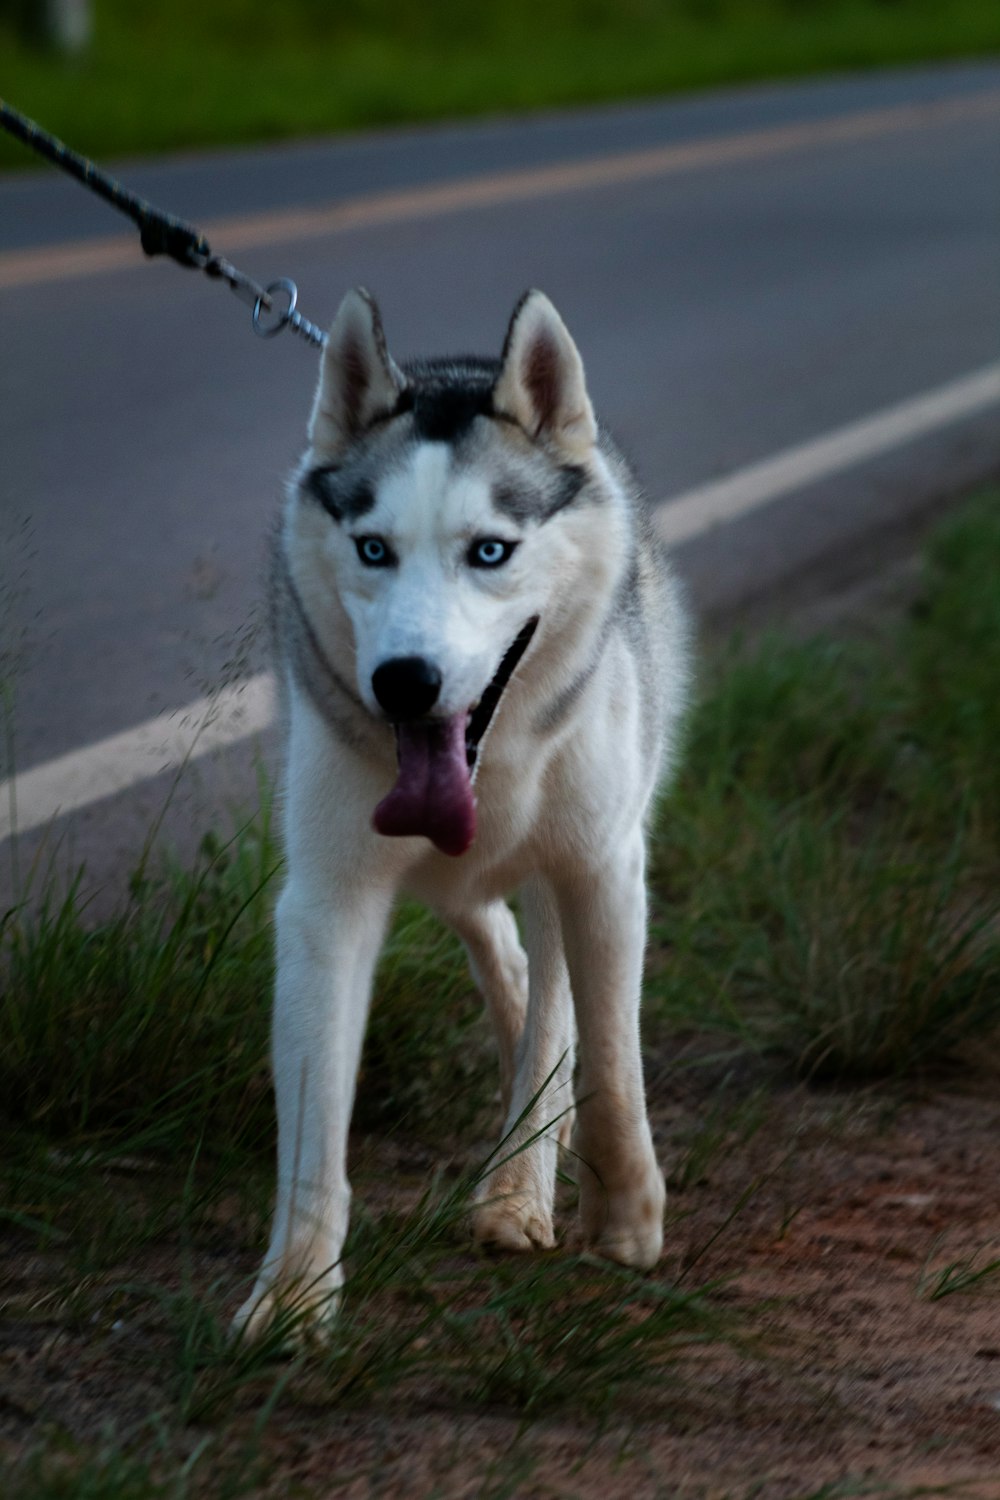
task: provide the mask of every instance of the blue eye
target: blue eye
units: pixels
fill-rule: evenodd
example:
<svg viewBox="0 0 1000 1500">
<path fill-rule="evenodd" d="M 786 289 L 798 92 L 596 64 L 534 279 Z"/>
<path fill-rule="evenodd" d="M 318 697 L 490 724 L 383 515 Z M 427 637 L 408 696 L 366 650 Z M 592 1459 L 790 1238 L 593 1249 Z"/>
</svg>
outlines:
<svg viewBox="0 0 1000 1500">
<path fill-rule="evenodd" d="M 473 567 L 486 568 L 496 568 L 504 564 L 510 557 L 518 545 L 517 541 L 508 541 L 498 538 L 481 538 L 471 544 L 467 557 L 468 564 Z"/>
<path fill-rule="evenodd" d="M 366 565 L 372 567 L 385 567 L 392 566 L 395 559 L 386 542 L 378 536 L 363 536 L 354 538 L 359 558 Z"/>
</svg>

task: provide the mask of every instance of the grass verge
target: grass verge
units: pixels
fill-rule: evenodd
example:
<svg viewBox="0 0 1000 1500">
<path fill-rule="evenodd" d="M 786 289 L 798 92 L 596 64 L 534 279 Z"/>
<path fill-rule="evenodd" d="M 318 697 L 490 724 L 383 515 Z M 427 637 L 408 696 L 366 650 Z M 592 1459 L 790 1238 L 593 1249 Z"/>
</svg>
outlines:
<svg viewBox="0 0 1000 1500">
<path fill-rule="evenodd" d="M 288 1435 L 301 1423 L 388 1420 L 388 1412 L 505 1414 L 526 1427 L 546 1417 L 599 1433 L 611 1422 L 665 1421 L 725 1350 L 751 1351 L 710 1271 L 710 1252 L 766 1180 L 780 1177 L 794 1142 L 720 1204 L 684 1259 L 646 1279 L 567 1255 L 497 1263 L 470 1252 L 462 1228 L 470 1183 L 486 1157 L 494 1110 L 490 1047 L 455 942 L 412 908 L 401 913 L 381 966 L 358 1099 L 355 1174 L 366 1186 L 352 1229 L 343 1317 L 329 1349 L 284 1359 L 276 1344 L 228 1346 L 226 1320 L 251 1274 L 267 1222 L 273 1125 L 266 1065 L 270 970 L 269 914 L 278 859 L 266 797 L 261 815 L 225 841 L 207 837 L 193 872 L 143 864 L 117 917 L 91 923 L 77 885 L 57 900 L 44 875 L 2 919 L 0 1240 L 11 1373 L 30 1360 L 56 1392 L 66 1364 L 76 1372 L 55 1427 L 41 1425 L 14 1380 L 5 1410 L 22 1438 L 9 1445 L 4 1491 L 13 1496 L 235 1496 L 286 1484 Z M 668 1130 L 667 1168 L 681 1199 L 766 1135 L 779 1071 L 848 1082 L 920 1076 L 1000 1023 L 1000 792 L 994 748 L 1000 740 L 1000 493 L 982 495 L 934 535 L 918 597 L 906 617 L 863 639 L 737 643 L 712 667 L 690 726 L 683 771 L 661 810 L 652 863 L 653 933 L 646 1016 L 654 1108 L 661 1054 L 685 1036 L 729 1069 L 695 1124 Z M 995 1248 L 928 1260 L 916 1294 L 935 1304 L 996 1289 Z M 518 1494 L 534 1462 L 520 1441 L 477 1477 L 477 1494 Z M 780 1242 L 799 1211 L 777 1195 Z M 100 1440 L 107 1384 L 115 1385 L 114 1424 Z M 264 1439 L 277 1412 L 286 1422 L 277 1452 Z M 750 1089 L 729 1085 L 750 1060 Z M 389 1461 L 375 1451 L 371 1476 Z"/>
<path fill-rule="evenodd" d="M 994 749 L 1000 729 L 1000 596 L 995 585 L 1000 554 L 1000 498 L 993 492 L 940 530 L 929 547 L 921 590 L 906 620 L 880 642 L 766 639 L 748 650 L 735 643 L 695 716 L 680 778 L 663 807 L 654 860 L 655 934 L 659 947 L 649 988 L 665 1022 L 724 1032 L 740 1045 L 781 1056 L 806 1075 L 853 1080 L 907 1073 L 994 1027 L 1000 1017 L 1000 786 Z"/>
<path fill-rule="evenodd" d="M 10 4 L 0 7 L 3 95 L 85 152 L 96 156 L 251 141 L 413 121 L 578 104 L 805 73 L 990 54 L 1000 49 L 1000 19 L 987 0 L 954 0 L 946 7 L 923 0 L 567 0 L 539 9 L 523 1 L 473 10 L 448 0 L 413 9 L 392 0 L 360 0 L 332 7 L 315 0 L 291 0 L 278 12 L 253 0 L 230 0 L 207 7 L 185 0 L 136 7 L 125 0 L 96 0 L 94 44 L 83 60 L 61 61 L 29 47 L 14 34 Z M 23 165 L 29 157 L 11 142 L 0 138 L 0 165 Z"/>
</svg>

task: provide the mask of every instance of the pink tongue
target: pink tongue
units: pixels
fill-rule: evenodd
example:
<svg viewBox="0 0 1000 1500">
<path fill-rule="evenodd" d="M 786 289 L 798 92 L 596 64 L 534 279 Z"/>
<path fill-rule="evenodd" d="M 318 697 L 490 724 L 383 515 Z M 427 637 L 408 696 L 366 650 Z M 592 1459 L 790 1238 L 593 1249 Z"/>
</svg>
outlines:
<svg viewBox="0 0 1000 1500">
<path fill-rule="evenodd" d="M 466 714 L 461 714 L 440 723 L 419 722 L 397 725 L 398 778 L 393 790 L 374 808 L 373 825 L 380 834 L 392 836 L 425 835 L 441 852 L 458 856 L 469 848 L 475 833 L 475 804 L 465 750 Z"/>
</svg>

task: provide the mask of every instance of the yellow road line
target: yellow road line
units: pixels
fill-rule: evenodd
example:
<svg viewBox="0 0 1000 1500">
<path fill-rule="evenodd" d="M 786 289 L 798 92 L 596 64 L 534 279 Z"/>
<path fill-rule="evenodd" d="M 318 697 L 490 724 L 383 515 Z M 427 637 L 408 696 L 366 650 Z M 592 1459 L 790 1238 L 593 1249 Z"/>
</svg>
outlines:
<svg viewBox="0 0 1000 1500">
<path fill-rule="evenodd" d="M 360 196 L 330 205 L 252 214 L 209 222 L 201 227 L 214 247 L 226 254 L 314 239 L 354 230 L 434 218 L 458 212 L 607 187 L 718 166 L 757 161 L 807 148 L 851 144 L 896 133 L 1000 114 L 1000 92 L 990 91 L 970 97 L 868 111 L 824 120 L 802 122 L 690 142 L 595 157 L 580 161 L 494 173 L 449 182 Z M 0 289 L 79 279 L 145 264 L 134 236 L 118 236 L 0 253 Z"/>
</svg>

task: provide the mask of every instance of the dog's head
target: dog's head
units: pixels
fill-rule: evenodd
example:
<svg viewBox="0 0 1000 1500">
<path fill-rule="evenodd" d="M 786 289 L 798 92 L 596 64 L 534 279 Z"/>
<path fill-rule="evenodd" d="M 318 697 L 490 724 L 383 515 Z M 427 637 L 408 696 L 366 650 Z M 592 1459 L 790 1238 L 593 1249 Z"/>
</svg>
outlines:
<svg viewBox="0 0 1000 1500">
<path fill-rule="evenodd" d="M 481 743 L 509 680 L 527 652 L 586 606 L 586 595 L 616 563 L 617 540 L 595 517 L 608 501 L 608 475 L 579 353 L 558 313 L 542 292 L 529 292 L 514 310 L 500 360 L 433 360 L 398 366 L 388 351 L 378 307 L 366 291 L 354 290 L 345 297 L 329 334 L 309 429 L 310 449 L 300 470 L 292 503 L 297 515 L 289 561 L 309 574 L 303 592 L 320 642 L 333 643 L 321 616 L 343 611 L 353 637 L 357 694 L 370 715 L 396 727 L 400 780 L 375 816 L 383 833 L 424 833 L 447 852 L 462 852 L 471 840 L 474 822 L 471 780 Z"/>
</svg>

